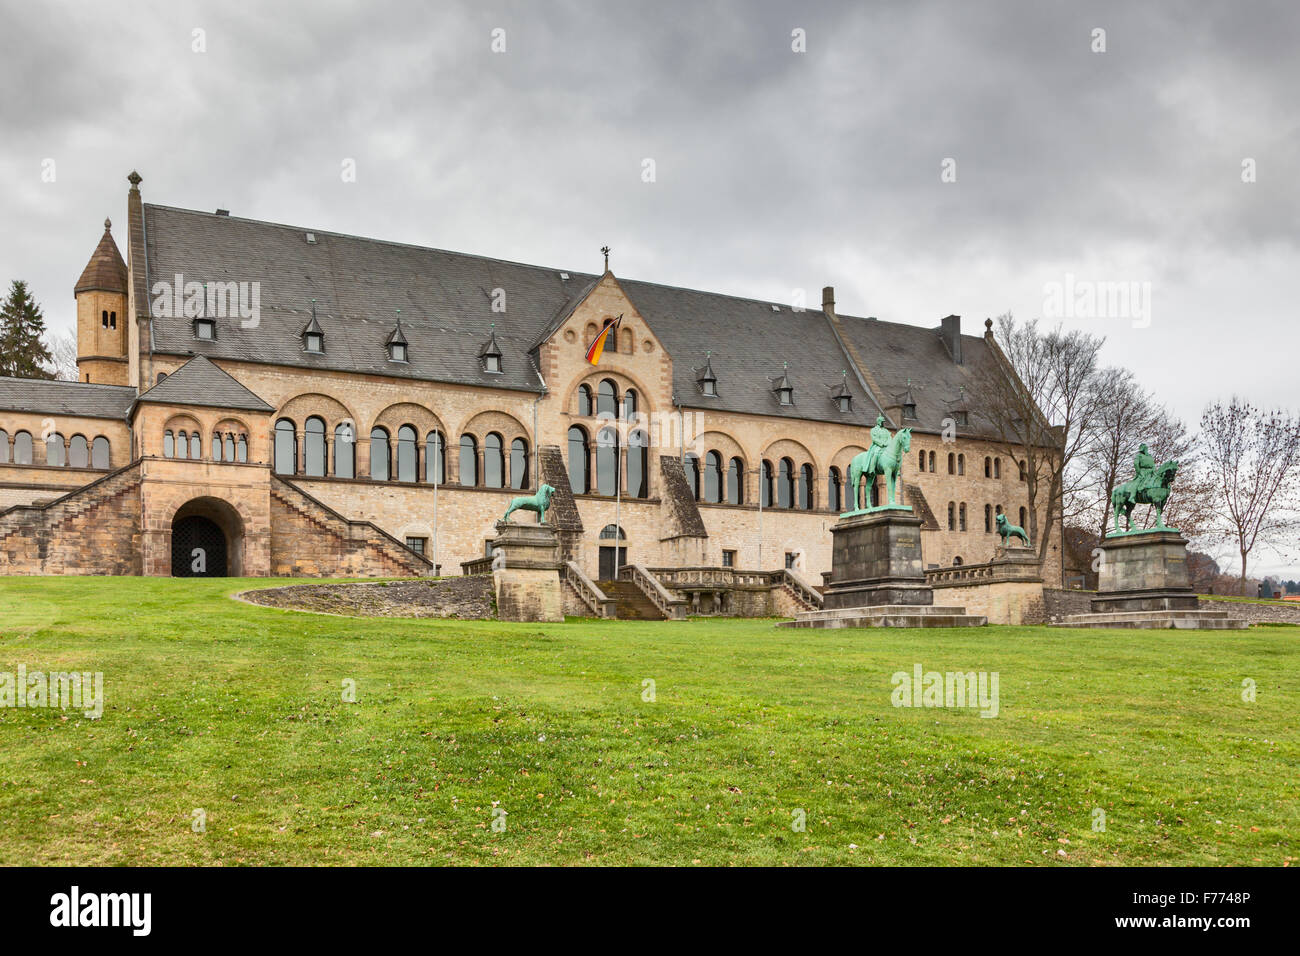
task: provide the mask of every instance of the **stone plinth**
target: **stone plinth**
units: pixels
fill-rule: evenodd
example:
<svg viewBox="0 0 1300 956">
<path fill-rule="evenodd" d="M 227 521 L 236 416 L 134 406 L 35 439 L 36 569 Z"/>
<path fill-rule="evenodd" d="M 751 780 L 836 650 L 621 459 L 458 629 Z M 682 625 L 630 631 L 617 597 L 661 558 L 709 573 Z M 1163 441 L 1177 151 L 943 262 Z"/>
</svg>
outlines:
<svg viewBox="0 0 1300 956">
<path fill-rule="evenodd" d="M 933 604 L 932 592 L 926 581 L 921 552 L 921 519 L 912 513 L 899 510 L 885 510 L 842 518 L 832 529 L 832 569 L 824 605 L 825 610 L 890 605 L 920 606 Z"/>
<path fill-rule="evenodd" d="M 1102 560 L 1100 565 L 1098 595 L 1092 602 L 1093 613 L 1177 610 L 1196 610 L 1199 602 L 1190 584 L 1186 564 L 1186 540 L 1176 531 L 1152 531 L 1106 537 L 1101 543 Z"/>
<path fill-rule="evenodd" d="M 1092 613 L 1070 615 L 1054 626 L 1108 629 L 1245 629 L 1248 622 L 1228 617 L 1227 610 L 1200 610 L 1195 592 L 1190 586 L 1186 565 L 1186 540 L 1176 531 L 1156 530 L 1110 536 L 1102 540 L 1098 595 L 1091 601 Z"/>
<path fill-rule="evenodd" d="M 563 622 L 563 600 L 560 573 L 559 541 L 557 531 L 547 525 L 517 524 L 501 521 L 496 524 L 497 536 L 493 543 L 493 580 L 499 619 L 504 621 Z"/>
</svg>

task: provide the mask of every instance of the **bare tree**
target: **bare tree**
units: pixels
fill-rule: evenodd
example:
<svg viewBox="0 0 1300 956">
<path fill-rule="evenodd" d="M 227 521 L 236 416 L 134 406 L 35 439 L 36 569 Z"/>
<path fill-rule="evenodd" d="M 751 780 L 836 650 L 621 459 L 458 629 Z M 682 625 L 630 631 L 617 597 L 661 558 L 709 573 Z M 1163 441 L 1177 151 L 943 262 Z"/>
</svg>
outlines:
<svg viewBox="0 0 1300 956">
<path fill-rule="evenodd" d="M 77 381 L 78 374 L 77 354 L 78 350 L 75 335 L 64 333 L 51 333 L 48 337 L 49 352 L 52 360 L 51 365 L 57 379 L 64 381 Z"/>
<path fill-rule="evenodd" d="M 1257 544 L 1280 544 L 1300 529 L 1300 416 L 1293 417 L 1286 410 L 1261 410 L 1234 395 L 1226 405 L 1217 402 L 1207 407 L 1201 418 L 1201 430 L 1209 467 L 1217 485 L 1213 501 L 1221 534 L 1235 544 L 1241 563 L 1240 587 L 1243 597 L 1247 592 L 1247 559 Z"/>
<path fill-rule="evenodd" d="M 1091 447 L 1094 437 L 1090 426 L 1100 399 L 1098 353 L 1105 339 L 1075 330 L 1040 330 L 1036 321 L 1018 324 L 1009 313 L 998 318 L 999 331 L 992 361 L 977 371 L 983 408 L 981 412 L 992 433 L 1016 461 L 1023 463 L 1022 476 L 1027 485 L 1029 534 L 1038 545 L 1040 563 L 1045 560 L 1051 546 L 1052 528 L 1063 515 L 1063 501 L 1076 501 L 1078 469 L 1071 467 L 1076 457 Z M 1039 526 L 1041 508 L 1045 524 Z"/>
</svg>

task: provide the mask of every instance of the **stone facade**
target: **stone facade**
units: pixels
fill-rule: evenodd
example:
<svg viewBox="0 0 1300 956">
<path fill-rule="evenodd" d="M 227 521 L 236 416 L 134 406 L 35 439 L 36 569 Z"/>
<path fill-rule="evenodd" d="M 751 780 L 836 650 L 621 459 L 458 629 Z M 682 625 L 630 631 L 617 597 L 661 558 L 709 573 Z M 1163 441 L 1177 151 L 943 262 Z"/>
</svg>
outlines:
<svg viewBox="0 0 1300 956">
<path fill-rule="evenodd" d="M 637 302 L 610 271 L 599 276 L 528 354 L 537 390 L 315 367 L 309 361 L 269 362 L 256 356 L 212 358 L 214 364 L 272 410 L 151 402 L 147 390 L 186 367 L 192 355 L 153 350 L 144 274 L 146 256 L 139 179 L 133 175 L 128 201 L 127 273 L 121 289 L 111 287 L 116 248 L 107 229 L 87 274 L 108 276 L 77 292 L 82 381 L 129 384 L 141 394 L 128 416 L 118 420 L 0 410 L 7 446 L 0 460 L 0 522 L 19 521 L 8 508 L 48 501 L 133 463 L 138 530 L 114 535 L 116 554 L 85 559 L 88 573 L 170 574 L 172 530 L 180 515 L 205 517 L 229 537 L 229 573 L 305 575 L 430 573 L 432 564 L 456 574 L 461 562 L 481 556 L 512 496 L 533 491 L 541 478 L 558 488 L 553 510 L 562 560 L 573 560 L 592 579 L 600 573 L 602 548 L 625 548 L 627 561 L 649 567 L 797 568 L 812 579 L 831 567 L 831 528 L 839 519 L 830 481 L 870 442 L 865 427 L 816 415 L 801 418 L 754 411 L 723 411 L 674 384 L 674 358 Z M 901 498 L 920 517 L 921 561 L 928 568 L 987 562 L 998 543 L 991 516 L 999 508 L 1023 526 L 1027 492 L 1012 454 L 992 440 L 913 424 L 913 447 L 904 463 Z M 42 437 L 52 416 L 61 441 L 104 436 L 112 449 L 107 469 L 46 466 Z M 617 435 L 618 497 L 593 480 L 573 488 L 575 434 L 584 434 L 589 450 L 585 472 L 596 472 L 602 432 Z M 739 471 L 739 502 L 707 501 L 703 474 L 693 487 L 682 462 L 703 471 L 712 454 Z M 1 572 L 53 567 L 76 571 L 75 559 L 33 559 L 10 547 Z M 788 466 L 794 475 L 811 474 L 805 500 L 780 501 L 775 472 Z M 606 317 L 623 317 L 597 367 L 585 361 L 585 349 Z M 613 389 L 621 407 L 634 394 L 635 415 L 602 417 L 597 406 L 602 389 Z M 12 463 L 17 431 L 33 435 L 33 465 Z M 1060 581 L 1059 525 L 1042 572 L 1048 582 Z M 227 435 L 240 436 L 242 458 L 233 462 L 213 447 Z M 179 434 L 198 437 L 198 458 L 173 453 Z M 810 318 L 781 313 L 780 321 L 841 321 L 830 306 Z M 773 469 L 772 500 L 760 505 L 760 471 Z M 883 392 L 889 382 L 869 369 L 859 379 Z M 637 441 L 644 440 L 643 489 L 637 487 Z M 441 475 L 429 468 L 439 441 L 444 449 Z M 850 347 L 834 367 L 859 361 Z M 372 474 L 371 461 L 386 466 L 387 476 Z M 408 540 L 428 561 L 406 550 Z"/>
</svg>

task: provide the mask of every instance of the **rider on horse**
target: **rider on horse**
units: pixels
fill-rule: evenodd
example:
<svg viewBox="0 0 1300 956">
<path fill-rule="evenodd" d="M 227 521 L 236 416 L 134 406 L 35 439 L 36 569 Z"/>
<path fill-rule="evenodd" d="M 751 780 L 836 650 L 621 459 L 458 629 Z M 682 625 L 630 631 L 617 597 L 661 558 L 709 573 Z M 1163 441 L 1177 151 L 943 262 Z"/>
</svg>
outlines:
<svg viewBox="0 0 1300 956">
<path fill-rule="evenodd" d="M 1148 451 L 1148 446 L 1143 442 L 1134 458 L 1135 476 L 1135 487 L 1138 492 L 1152 487 L 1155 482 L 1154 477 L 1156 462 L 1154 458 Z"/>
<path fill-rule="evenodd" d="M 883 414 L 878 416 L 876 424 L 870 431 L 871 445 L 867 452 L 868 456 L 866 465 L 863 470 L 864 474 L 875 475 L 875 468 L 882 450 L 888 446 L 892 436 L 885 424 L 886 420 Z"/>
</svg>

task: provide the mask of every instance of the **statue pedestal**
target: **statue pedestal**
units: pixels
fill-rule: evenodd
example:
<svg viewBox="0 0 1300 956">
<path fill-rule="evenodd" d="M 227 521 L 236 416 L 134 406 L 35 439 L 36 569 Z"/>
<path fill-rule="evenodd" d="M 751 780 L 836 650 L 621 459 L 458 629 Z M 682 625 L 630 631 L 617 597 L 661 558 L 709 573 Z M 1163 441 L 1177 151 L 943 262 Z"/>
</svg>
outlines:
<svg viewBox="0 0 1300 956">
<path fill-rule="evenodd" d="M 1195 610 L 1199 601 L 1190 585 L 1186 564 L 1186 540 L 1176 531 L 1153 530 L 1145 533 L 1133 533 L 1108 537 L 1102 540 L 1098 595 L 1091 603 L 1094 613 L 1124 611 Z"/>
<path fill-rule="evenodd" d="M 1102 559 L 1099 571 L 1099 589 L 1091 604 L 1093 613 L 1068 615 L 1057 627 L 1080 627 L 1110 629 L 1243 629 L 1249 626 L 1246 620 L 1228 618 L 1229 611 L 1200 609 L 1198 599 L 1189 582 L 1186 565 L 1186 541 L 1177 531 L 1153 530 L 1106 537 L 1101 543 Z"/>
<path fill-rule="evenodd" d="M 493 579 L 499 619 L 504 621 L 563 622 L 563 613 L 558 536 L 554 528 L 547 525 L 518 524 L 499 520 L 496 525 L 497 535 L 493 543 Z"/>
<path fill-rule="evenodd" d="M 824 597 L 824 609 L 831 610 L 844 608 L 889 605 L 932 605 L 933 593 L 926 582 L 922 560 L 920 535 L 922 519 L 910 511 L 890 509 L 842 518 L 831 530 L 833 540 L 830 582 Z"/>
</svg>

